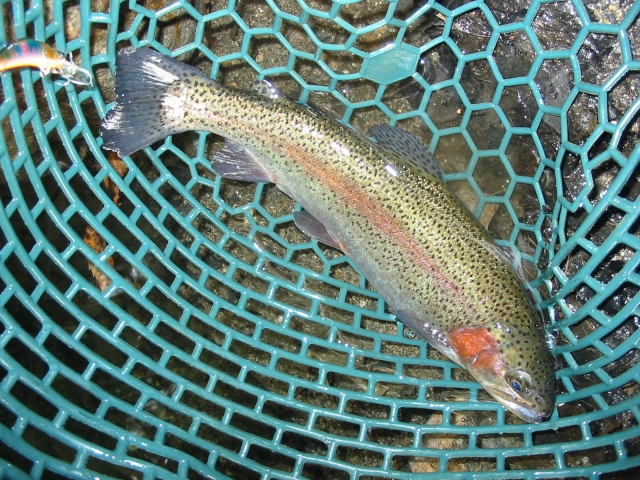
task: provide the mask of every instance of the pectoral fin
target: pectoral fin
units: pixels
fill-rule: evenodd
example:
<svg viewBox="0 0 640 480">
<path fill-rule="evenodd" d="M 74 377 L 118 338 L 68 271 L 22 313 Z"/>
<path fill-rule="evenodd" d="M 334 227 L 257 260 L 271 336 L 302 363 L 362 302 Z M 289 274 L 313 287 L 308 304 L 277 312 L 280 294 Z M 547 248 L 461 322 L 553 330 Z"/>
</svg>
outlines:
<svg viewBox="0 0 640 480">
<path fill-rule="evenodd" d="M 308 212 L 303 210 L 293 214 L 295 224 L 302 232 L 318 241 L 340 250 L 345 251 L 341 245 L 339 240 L 327 230 L 325 226 Z"/>
<path fill-rule="evenodd" d="M 461 361 L 457 353 L 453 348 L 446 335 L 431 326 L 428 321 L 420 320 L 413 314 L 405 310 L 400 309 L 395 311 L 396 315 L 401 322 L 412 330 L 416 335 L 424 340 L 443 354 L 456 363 L 461 364 Z"/>
</svg>

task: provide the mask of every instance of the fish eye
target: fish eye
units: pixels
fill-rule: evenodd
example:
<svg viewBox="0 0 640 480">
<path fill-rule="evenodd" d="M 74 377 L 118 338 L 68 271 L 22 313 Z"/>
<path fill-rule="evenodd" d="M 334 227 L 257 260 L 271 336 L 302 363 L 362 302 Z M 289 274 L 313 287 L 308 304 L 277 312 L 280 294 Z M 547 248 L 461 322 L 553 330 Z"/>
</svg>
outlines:
<svg viewBox="0 0 640 480">
<path fill-rule="evenodd" d="M 522 370 L 515 370 L 510 372 L 507 377 L 507 381 L 513 390 L 519 393 L 526 393 L 530 391 L 532 386 L 532 380 L 529 374 Z"/>
</svg>

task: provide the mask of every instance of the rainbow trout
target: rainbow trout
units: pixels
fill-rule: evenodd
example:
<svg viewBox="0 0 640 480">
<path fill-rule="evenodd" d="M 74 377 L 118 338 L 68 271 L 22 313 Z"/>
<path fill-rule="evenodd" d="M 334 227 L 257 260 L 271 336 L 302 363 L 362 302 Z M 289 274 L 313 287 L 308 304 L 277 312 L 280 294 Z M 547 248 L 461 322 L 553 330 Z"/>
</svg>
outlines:
<svg viewBox="0 0 640 480">
<path fill-rule="evenodd" d="M 537 423 L 550 416 L 555 406 L 555 377 L 552 357 L 546 342 L 542 322 L 527 298 L 522 282 L 481 225 L 446 187 L 428 149 L 407 131 L 386 125 L 372 128 L 376 144 L 351 129 L 304 106 L 266 93 L 240 91 L 217 83 L 197 69 L 146 48 L 121 52 L 118 57 L 116 84 L 117 106 L 105 117 L 101 130 L 105 148 L 126 156 L 172 134 L 190 130 L 210 131 L 227 139 L 211 161 L 214 171 L 223 177 L 255 182 L 272 182 L 305 209 L 293 216 L 301 231 L 346 253 L 405 325 L 453 361 L 467 369 L 495 399 L 525 421 Z"/>
</svg>

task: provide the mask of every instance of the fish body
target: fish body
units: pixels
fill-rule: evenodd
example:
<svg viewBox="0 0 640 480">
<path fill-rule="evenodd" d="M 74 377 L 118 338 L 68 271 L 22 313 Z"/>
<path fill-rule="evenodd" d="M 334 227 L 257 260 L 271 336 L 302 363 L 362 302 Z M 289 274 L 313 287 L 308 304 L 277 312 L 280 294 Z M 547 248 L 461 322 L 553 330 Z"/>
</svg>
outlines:
<svg viewBox="0 0 640 480">
<path fill-rule="evenodd" d="M 0 51 L 0 72 L 13 69 L 25 67 L 39 68 L 43 76 L 52 73 L 56 73 L 62 75 L 70 82 L 81 85 L 90 85 L 92 82 L 91 74 L 85 69 L 74 64 L 66 55 L 47 44 L 33 39 L 21 39 Z"/>
<path fill-rule="evenodd" d="M 521 281 L 484 229 L 439 178 L 438 171 L 430 166 L 427 147 L 412 144 L 407 132 L 387 126 L 372 129 L 380 143 L 373 143 L 357 132 L 302 105 L 220 85 L 196 69 L 145 48 L 119 54 L 116 79 L 117 106 L 106 116 L 101 129 L 105 147 L 125 156 L 171 134 L 189 130 L 208 130 L 228 139 L 212 161 L 213 169 L 223 177 L 274 183 L 305 209 L 294 218 L 301 230 L 344 251 L 407 326 L 455 362 L 467 369 L 491 395 L 521 418 L 535 424 L 548 417 L 555 407 L 555 378 L 553 360 L 546 343 L 542 322 L 528 299 Z"/>
</svg>

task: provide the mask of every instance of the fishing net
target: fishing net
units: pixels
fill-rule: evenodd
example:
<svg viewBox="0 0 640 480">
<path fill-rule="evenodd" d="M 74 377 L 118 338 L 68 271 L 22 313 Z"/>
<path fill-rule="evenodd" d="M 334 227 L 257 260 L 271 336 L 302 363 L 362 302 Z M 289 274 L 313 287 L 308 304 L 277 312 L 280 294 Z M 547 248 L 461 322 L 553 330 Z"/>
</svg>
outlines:
<svg viewBox="0 0 640 480">
<path fill-rule="evenodd" d="M 109 1 L 4 0 L 1 46 L 20 38 L 34 38 L 54 46 L 94 73 L 94 87 L 84 88 L 28 68 L 2 74 L 0 120 L 0 473 L 9 478 L 300 478 L 314 479 L 451 478 L 617 478 L 640 465 L 639 313 L 640 207 L 639 134 L 640 4 L 631 0 L 550 2 L 538 0 L 444 1 L 385 0 Z M 420 136 L 442 165 L 447 183 L 503 246 L 513 252 L 546 319 L 557 365 L 558 408 L 549 421 L 526 425 L 492 400 L 469 375 L 405 329 L 344 255 L 305 236 L 292 224 L 298 206 L 273 186 L 219 179 L 207 161 L 222 139 L 199 131 L 177 135 L 123 159 L 103 151 L 97 134 L 100 120 L 112 106 L 116 51 L 147 45 L 196 66 L 226 84 L 248 89 L 255 80 L 269 78 L 285 95 L 318 108 L 365 132 L 369 126 L 392 122 Z"/>
</svg>

